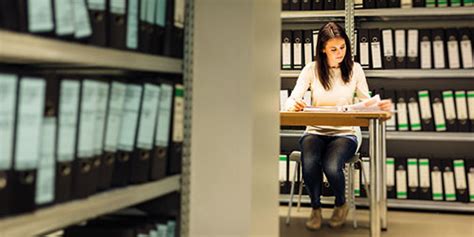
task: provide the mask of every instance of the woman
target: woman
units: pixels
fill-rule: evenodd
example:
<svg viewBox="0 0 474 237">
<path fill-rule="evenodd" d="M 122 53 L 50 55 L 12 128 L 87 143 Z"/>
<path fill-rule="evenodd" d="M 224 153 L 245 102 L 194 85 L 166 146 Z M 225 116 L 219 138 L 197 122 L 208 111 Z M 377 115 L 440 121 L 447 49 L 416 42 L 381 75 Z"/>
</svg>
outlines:
<svg viewBox="0 0 474 237">
<path fill-rule="evenodd" d="M 331 106 L 352 104 L 354 93 L 358 99 L 363 100 L 370 98 L 366 79 L 362 68 L 359 64 L 352 61 L 350 42 L 342 27 L 331 21 L 322 27 L 319 32 L 315 62 L 310 63 L 305 66 L 300 74 L 295 87 L 286 103 L 286 110 L 291 111 L 301 111 L 306 105 L 301 98 L 307 90 L 311 89 L 312 106 Z M 345 200 L 345 179 L 343 171 L 344 164 L 354 155 L 358 143 L 355 133 L 355 128 L 348 126 L 307 126 L 305 133 L 300 140 L 302 155 L 303 178 L 310 197 L 313 210 L 309 219 L 306 223 L 307 228 L 314 230 L 321 228 L 321 204 L 320 200 L 323 171 L 326 176 L 335 195 L 335 207 L 330 222 L 330 226 L 335 228 L 343 225 L 347 216 L 349 207 Z M 382 100 L 378 105 L 383 111 L 390 111 L 392 104 L 390 100 Z"/>
</svg>

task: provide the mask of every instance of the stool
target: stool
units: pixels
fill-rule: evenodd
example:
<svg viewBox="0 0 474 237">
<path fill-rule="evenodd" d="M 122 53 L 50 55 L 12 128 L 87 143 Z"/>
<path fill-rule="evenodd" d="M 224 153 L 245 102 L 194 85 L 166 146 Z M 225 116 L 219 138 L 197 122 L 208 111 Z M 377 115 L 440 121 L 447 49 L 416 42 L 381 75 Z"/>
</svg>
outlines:
<svg viewBox="0 0 474 237">
<path fill-rule="evenodd" d="M 356 163 L 361 162 L 359 153 L 356 153 L 347 163 L 345 171 L 346 175 L 346 184 L 345 193 L 346 199 L 349 203 L 349 207 L 352 212 L 353 222 L 353 228 L 357 228 L 356 209 L 355 201 L 354 184 L 354 167 Z M 301 151 L 294 151 L 289 155 L 290 161 L 296 162 L 294 173 L 291 183 L 290 198 L 288 206 L 288 212 L 286 222 L 287 226 L 290 222 L 291 210 L 293 202 L 294 190 L 297 172 L 301 166 Z M 301 202 L 303 184 L 302 180 L 299 185 L 298 199 L 297 206 L 297 210 L 299 210 Z M 364 181 L 367 181 L 368 179 L 362 165 L 360 165 Z M 369 188 L 366 186 L 367 182 L 363 182 L 365 183 L 364 187 L 369 197 Z"/>
</svg>

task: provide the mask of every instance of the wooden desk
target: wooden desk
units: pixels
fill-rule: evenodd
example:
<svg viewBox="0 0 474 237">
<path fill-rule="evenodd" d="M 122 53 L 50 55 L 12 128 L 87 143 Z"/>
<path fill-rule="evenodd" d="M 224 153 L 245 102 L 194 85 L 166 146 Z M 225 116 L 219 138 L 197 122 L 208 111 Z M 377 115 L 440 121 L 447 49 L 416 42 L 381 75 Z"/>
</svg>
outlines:
<svg viewBox="0 0 474 237">
<path fill-rule="evenodd" d="M 371 160 L 370 165 L 370 237 L 379 237 L 382 230 L 387 230 L 387 211 L 386 176 L 386 152 L 385 129 L 385 122 L 392 115 L 388 112 L 280 112 L 280 126 L 298 126 L 319 125 L 342 126 L 360 126 L 369 128 L 369 155 Z"/>
</svg>

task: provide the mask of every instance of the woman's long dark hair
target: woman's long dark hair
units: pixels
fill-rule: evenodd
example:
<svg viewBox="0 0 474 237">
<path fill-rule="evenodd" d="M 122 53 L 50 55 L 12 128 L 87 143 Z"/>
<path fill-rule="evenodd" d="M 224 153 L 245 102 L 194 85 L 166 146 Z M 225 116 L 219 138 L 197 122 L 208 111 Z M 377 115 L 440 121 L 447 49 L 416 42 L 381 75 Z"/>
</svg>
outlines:
<svg viewBox="0 0 474 237">
<path fill-rule="evenodd" d="M 347 35 L 342 27 L 336 23 L 332 22 L 327 22 L 319 31 L 316 52 L 316 72 L 320 81 L 323 86 L 325 90 L 330 90 L 332 86 L 329 77 L 329 66 L 327 61 L 327 57 L 323 50 L 328 40 L 339 37 L 344 39 L 346 52 L 343 60 L 340 65 L 342 78 L 345 83 L 349 83 L 352 72 L 353 66 L 353 62 L 351 52 L 350 41 Z"/>
</svg>

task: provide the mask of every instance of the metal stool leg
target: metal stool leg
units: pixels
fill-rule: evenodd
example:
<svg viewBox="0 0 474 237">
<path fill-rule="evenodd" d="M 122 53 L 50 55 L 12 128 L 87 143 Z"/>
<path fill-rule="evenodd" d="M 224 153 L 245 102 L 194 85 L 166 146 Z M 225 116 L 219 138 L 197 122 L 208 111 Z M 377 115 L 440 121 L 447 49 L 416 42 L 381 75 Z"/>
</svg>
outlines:
<svg viewBox="0 0 474 237">
<path fill-rule="evenodd" d="M 351 189 L 350 196 L 350 207 L 352 211 L 353 227 L 354 229 L 357 228 L 356 208 L 355 202 L 355 198 L 354 181 L 354 172 L 355 166 L 354 168 L 354 163 L 351 163 L 350 166 L 349 170 L 350 176 L 350 191 Z"/>
<path fill-rule="evenodd" d="M 301 180 L 299 186 L 298 197 L 297 208 L 297 212 L 301 211 L 300 210 L 301 204 L 302 191 L 303 191 L 304 182 L 305 181 Z"/>
<path fill-rule="evenodd" d="M 296 179 L 297 171 L 299 167 L 299 163 L 298 162 L 295 166 L 295 171 L 292 179 L 290 193 L 290 198 L 288 206 L 288 212 L 286 220 L 286 224 L 289 225 L 290 221 L 291 211 L 293 199 L 294 193 L 294 188 Z"/>
</svg>

